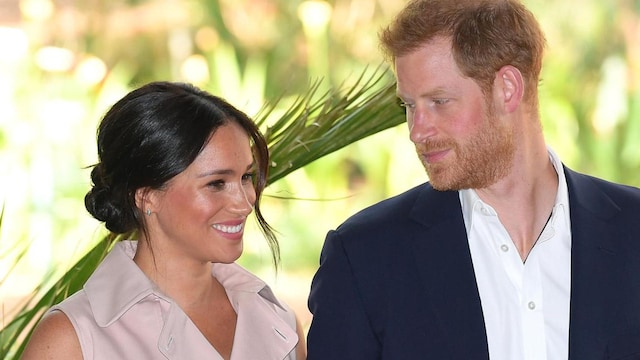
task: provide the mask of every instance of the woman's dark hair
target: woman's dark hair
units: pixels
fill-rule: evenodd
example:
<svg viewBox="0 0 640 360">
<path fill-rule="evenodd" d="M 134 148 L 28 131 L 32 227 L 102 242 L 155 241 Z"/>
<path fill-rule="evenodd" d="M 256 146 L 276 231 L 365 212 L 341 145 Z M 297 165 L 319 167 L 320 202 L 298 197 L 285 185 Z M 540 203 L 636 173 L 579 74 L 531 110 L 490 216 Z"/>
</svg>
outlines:
<svg viewBox="0 0 640 360">
<path fill-rule="evenodd" d="M 221 126 L 231 122 L 239 124 L 246 132 L 251 140 L 253 156 L 257 166 L 254 186 L 256 191 L 255 214 L 261 229 L 267 239 L 276 267 L 279 260 L 279 246 L 273 231 L 260 212 L 260 197 L 266 185 L 269 166 L 269 153 L 265 139 L 254 122 L 244 113 L 223 100 L 189 84 L 169 82 L 152 82 L 129 93 L 120 100 L 106 113 L 97 130 L 98 163 L 91 170 L 92 189 L 85 195 L 85 206 L 92 216 L 105 223 L 106 228 L 113 233 L 122 234 L 138 231 L 146 232 L 141 210 L 136 206 L 135 195 L 139 188 L 162 189 L 170 179 L 182 172 L 191 164 L 206 145 L 213 133 Z"/>
</svg>

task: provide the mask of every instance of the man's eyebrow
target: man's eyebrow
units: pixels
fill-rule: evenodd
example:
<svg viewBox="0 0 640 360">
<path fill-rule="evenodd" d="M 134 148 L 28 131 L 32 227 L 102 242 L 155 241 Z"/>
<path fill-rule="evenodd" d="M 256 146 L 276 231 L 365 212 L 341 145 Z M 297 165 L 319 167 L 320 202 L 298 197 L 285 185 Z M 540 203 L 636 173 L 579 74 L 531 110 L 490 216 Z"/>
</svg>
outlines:
<svg viewBox="0 0 640 360">
<path fill-rule="evenodd" d="M 449 92 L 443 87 L 439 87 L 432 90 L 427 91 L 419 94 L 417 98 L 425 98 L 441 96 Z M 396 97 L 397 97 L 402 100 L 405 99 L 405 98 L 402 93 L 398 92 L 396 92 Z"/>
</svg>

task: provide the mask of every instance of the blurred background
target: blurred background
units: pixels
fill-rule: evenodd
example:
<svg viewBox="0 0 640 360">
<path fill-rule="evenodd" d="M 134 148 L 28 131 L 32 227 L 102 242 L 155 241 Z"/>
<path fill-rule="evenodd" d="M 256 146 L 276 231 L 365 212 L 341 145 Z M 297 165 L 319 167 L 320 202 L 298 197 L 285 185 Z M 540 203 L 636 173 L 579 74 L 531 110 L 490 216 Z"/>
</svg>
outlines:
<svg viewBox="0 0 640 360">
<path fill-rule="evenodd" d="M 96 161 L 95 128 L 106 109 L 132 88 L 153 80 L 177 80 L 191 82 L 226 99 L 253 116 L 265 102 L 278 98 L 293 98 L 308 91 L 312 83 L 321 79 L 321 89 L 351 84 L 361 74 L 384 63 L 377 46 L 377 33 L 406 2 L 395 0 L 0 0 L 0 203 L 4 207 L 0 230 L 0 300 L 4 325 L 25 295 L 44 289 L 106 234 L 102 227 L 85 212 L 83 198 L 89 187 L 89 167 Z M 638 187 L 640 179 L 640 0 L 599 1 L 525 0 L 525 4 L 536 14 L 547 36 L 548 46 L 540 92 L 542 119 L 548 142 L 571 168 Z M 326 232 L 359 209 L 425 181 L 427 177 L 416 158 L 403 124 L 358 142 L 309 165 L 268 187 L 263 207 L 266 217 L 278 232 L 282 250 L 282 268 L 275 274 L 265 242 L 255 227 L 247 231 L 245 253 L 239 262 L 265 279 L 298 313 L 306 327 L 310 320 L 305 301 Z"/>
</svg>

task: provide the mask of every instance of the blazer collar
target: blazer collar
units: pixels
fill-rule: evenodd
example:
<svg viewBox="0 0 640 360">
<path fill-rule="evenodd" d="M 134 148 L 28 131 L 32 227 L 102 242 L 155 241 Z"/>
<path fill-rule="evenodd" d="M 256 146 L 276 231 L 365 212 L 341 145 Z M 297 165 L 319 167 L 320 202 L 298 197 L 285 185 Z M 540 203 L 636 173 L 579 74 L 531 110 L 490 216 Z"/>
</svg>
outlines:
<svg viewBox="0 0 640 360">
<path fill-rule="evenodd" d="M 566 167 L 564 169 L 569 191 L 569 199 L 572 209 L 580 210 L 584 210 L 593 216 L 601 220 L 606 221 L 615 217 L 620 210 L 619 206 L 596 185 L 595 179 L 587 175 L 581 174 Z"/>
<path fill-rule="evenodd" d="M 439 224 L 452 222 L 458 215 L 462 216 L 461 208 L 457 191 L 436 191 L 429 183 L 422 185 L 410 212 L 410 219 L 428 228 Z"/>
<path fill-rule="evenodd" d="M 488 359 L 488 348 L 481 305 L 471 258 L 458 192 L 454 191 L 441 192 L 434 189 L 427 183 L 420 191 L 410 213 L 410 218 L 419 226 L 411 226 L 409 231 L 413 239 L 413 252 L 415 264 L 422 283 L 417 289 L 417 293 L 424 297 L 425 304 L 442 331 L 443 337 L 448 343 L 452 355 L 451 359 Z"/>
<path fill-rule="evenodd" d="M 608 326 L 616 320 L 610 315 L 614 314 L 620 300 L 619 281 L 627 277 L 624 258 L 626 251 L 615 234 L 617 230 L 611 224 L 622 209 L 607 195 L 597 183 L 601 181 L 565 168 L 569 193 L 572 241 L 571 256 L 571 294 L 569 334 L 569 359 L 593 358 L 593 354 L 598 354 L 604 346 L 603 342 L 607 337 Z"/>
<path fill-rule="evenodd" d="M 597 248 L 611 252 L 616 252 L 615 245 L 604 232 L 606 229 L 605 224 L 609 221 L 617 216 L 621 209 L 610 197 L 605 194 L 592 177 L 575 172 L 565 167 L 565 173 L 567 182 L 569 197 L 569 204 L 571 220 L 572 248 L 583 247 Z"/>
</svg>

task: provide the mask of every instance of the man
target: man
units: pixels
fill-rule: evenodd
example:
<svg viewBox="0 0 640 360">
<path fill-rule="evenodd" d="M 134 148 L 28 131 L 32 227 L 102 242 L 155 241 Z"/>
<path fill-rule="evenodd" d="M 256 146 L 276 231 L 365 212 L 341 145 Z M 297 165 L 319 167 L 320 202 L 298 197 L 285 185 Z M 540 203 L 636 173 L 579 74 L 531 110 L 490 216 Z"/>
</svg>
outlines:
<svg viewBox="0 0 640 360">
<path fill-rule="evenodd" d="M 398 94 L 406 111 L 411 138 L 429 177 L 429 182 L 357 213 L 326 237 L 319 268 L 312 284 L 309 307 L 314 316 L 308 336 L 308 359 L 436 359 L 546 360 L 640 359 L 640 189 L 610 183 L 568 170 L 544 141 L 538 110 L 537 89 L 545 40 L 536 19 L 518 0 L 412 0 L 381 35 L 381 43 L 396 73 Z"/>
</svg>

